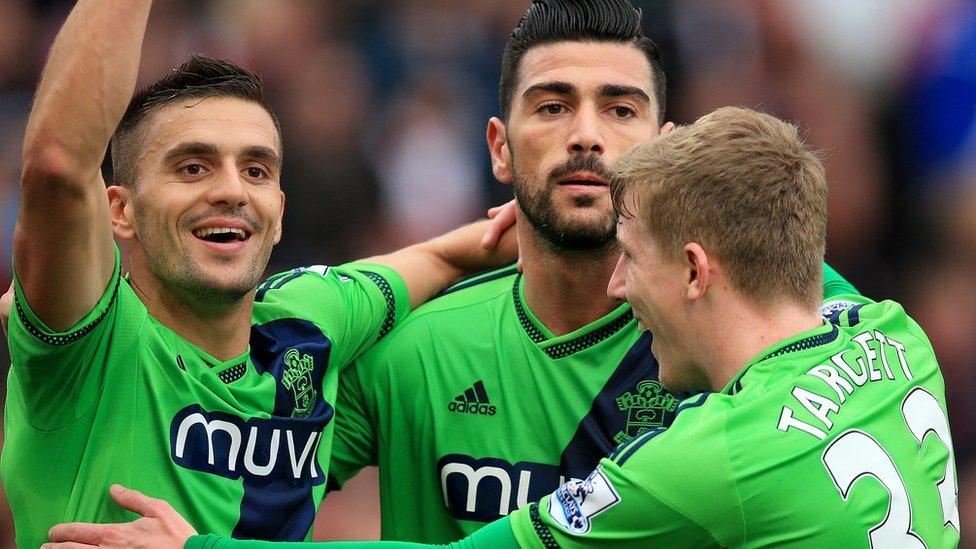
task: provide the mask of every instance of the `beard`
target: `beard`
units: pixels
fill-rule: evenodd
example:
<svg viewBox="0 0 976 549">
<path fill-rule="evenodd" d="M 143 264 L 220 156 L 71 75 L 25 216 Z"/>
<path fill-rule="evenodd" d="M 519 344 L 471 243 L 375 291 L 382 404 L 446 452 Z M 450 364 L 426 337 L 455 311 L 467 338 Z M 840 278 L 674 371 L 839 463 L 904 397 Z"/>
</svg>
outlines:
<svg viewBox="0 0 976 549">
<path fill-rule="evenodd" d="M 612 208 L 607 207 L 605 211 L 598 211 L 599 198 L 589 195 L 573 196 L 573 209 L 586 209 L 595 210 L 595 216 L 574 216 L 572 212 L 561 211 L 554 203 L 553 195 L 557 187 L 556 181 L 563 176 L 582 171 L 591 172 L 607 180 L 610 176 L 607 168 L 600 157 L 593 155 L 584 156 L 574 155 L 552 169 L 543 185 L 529 183 L 519 170 L 513 154 L 513 182 L 515 197 L 522 211 L 535 232 L 556 249 L 566 251 L 595 251 L 611 247 L 616 241 L 616 219 Z"/>
<path fill-rule="evenodd" d="M 231 304 L 241 300 L 260 283 L 272 249 L 270 243 L 248 258 L 245 266 L 230 276 L 222 276 L 209 272 L 193 258 L 189 247 L 181 244 L 168 233 L 164 233 L 160 228 L 164 226 L 162 221 L 137 216 L 136 221 L 140 235 L 140 244 L 150 271 L 166 285 L 196 301 L 218 305 Z M 265 237 L 264 232 L 256 221 L 242 212 L 209 211 L 184 221 L 182 229 L 188 232 L 190 226 L 207 217 L 218 215 L 225 217 L 237 217 L 247 222 L 253 230 L 250 239 Z"/>
</svg>

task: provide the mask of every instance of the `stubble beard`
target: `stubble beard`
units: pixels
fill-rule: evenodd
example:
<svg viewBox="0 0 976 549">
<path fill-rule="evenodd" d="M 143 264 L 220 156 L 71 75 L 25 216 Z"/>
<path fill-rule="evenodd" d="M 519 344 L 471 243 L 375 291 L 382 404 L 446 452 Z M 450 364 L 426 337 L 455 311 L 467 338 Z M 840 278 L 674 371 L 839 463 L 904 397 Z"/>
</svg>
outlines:
<svg viewBox="0 0 976 549">
<path fill-rule="evenodd" d="M 151 273 L 165 286 L 195 306 L 202 304 L 223 307 L 237 303 L 246 297 L 260 282 L 271 253 L 271 246 L 267 245 L 247 260 L 246 266 L 229 277 L 222 277 L 206 271 L 193 257 L 187 245 L 181 245 L 170 235 L 161 234 L 159 223 L 153 228 L 146 227 L 152 222 L 137 219 L 137 223 L 140 227 L 140 245 Z M 249 238 L 258 238 L 265 235 L 256 232 Z"/>
<path fill-rule="evenodd" d="M 609 208 L 597 217 L 575 218 L 571 212 L 561 213 L 553 201 L 557 178 L 578 171 L 589 171 L 607 178 L 607 170 L 600 159 L 594 156 L 575 156 L 555 167 L 541 185 L 529 183 L 519 169 L 513 153 L 513 182 L 515 197 L 522 211 L 535 232 L 555 250 L 571 252 L 590 252 L 611 249 L 616 243 L 616 221 L 613 211 Z M 574 209 L 596 209 L 599 198 L 591 195 L 581 195 L 573 198 Z"/>
</svg>

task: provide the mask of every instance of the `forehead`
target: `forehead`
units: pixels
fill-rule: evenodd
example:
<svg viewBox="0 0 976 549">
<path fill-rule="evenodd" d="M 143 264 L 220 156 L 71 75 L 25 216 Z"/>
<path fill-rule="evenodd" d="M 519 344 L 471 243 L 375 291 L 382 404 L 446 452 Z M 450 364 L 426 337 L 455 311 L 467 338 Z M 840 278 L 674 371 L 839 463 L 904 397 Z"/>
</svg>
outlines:
<svg viewBox="0 0 976 549">
<path fill-rule="evenodd" d="M 635 216 L 631 215 L 625 215 L 621 214 L 618 218 L 617 237 L 620 244 L 629 249 L 633 248 L 637 244 L 640 237 L 640 225 Z"/>
<path fill-rule="evenodd" d="M 632 44 L 601 42 L 558 42 L 534 47 L 527 52 L 521 63 L 519 85 L 516 94 L 520 96 L 527 87 L 543 82 L 558 81 L 572 83 L 584 91 L 594 89 L 605 84 L 617 84 L 638 87 L 654 98 L 651 70 L 648 59 L 644 52 Z"/>
<path fill-rule="evenodd" d="M 155 112 L 147 122 L 146 151 L 163 150 L 177 143 L 198 141 L 217 144 L 221 149 L 238 150 L 252 146 L 264 146 L 281 153 L 278 132 L 269 113 L 259 104 L 241 99 L 224 97 L 196 98 L 180 101 L 166 106 Z"/>
<path fill-rule="evenodd" d="M 621 198 L 623 210 L 618 217 L 617 238 L 620 245 L 630 251 L 634 251 L 651 245 L 652 238 L 644 224 L 634 191 L 630 188 Z"/>
</svg>

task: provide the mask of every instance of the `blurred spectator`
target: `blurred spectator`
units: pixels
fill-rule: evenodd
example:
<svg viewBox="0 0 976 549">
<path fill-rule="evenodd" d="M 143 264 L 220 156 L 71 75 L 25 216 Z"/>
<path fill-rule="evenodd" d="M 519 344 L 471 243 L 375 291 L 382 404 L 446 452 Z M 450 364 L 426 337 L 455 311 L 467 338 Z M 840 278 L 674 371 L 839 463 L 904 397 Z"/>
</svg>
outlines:
<svg viewBox="0 0 976 549">
<path fill-rule="evenodd" d="M 919 266 L 916 280 L 922 281 L 913 290 L 907 303 L 915 318 L 925 329 L 936 351 L 945 380 L 950 420 L 960 472 L 972 466 L 976 451 L 976 424 L 972 420 L 976 415 L 976 400 L 972 395 L 976 394 L 976 290 L 972 258 L 936 257 Z"/>
<path fill-rule="evenodd" d="M 451 75 L 438 75 L 409 88 L 398 103 L 374 157 L 382 179 L 384 204 L 384 221 L 393 247 L 434 236 L 460 224 L 474 220 L 482 214 L 484 203 L 480 182 L 479 161 L 461 124 L 453 108 L 455 96 L 450 87 Z"/>
<path fill-rule="evenodd" d="M 875 113 L 863 92 L 813 55 L 805 43 L 798 40 L 794 20 L 789 13 L 791 4 L 761 0 L 736 0 L 719 4 L 705 0 L 689 0 L 674 4 L 677 51 L 685 71 L 681 94 L 675 97 L 675 111 L 679 119 L 690 119 L 720 106 L 732 104 L 758 108 L 796 122 L 808 130 L 808 143 L 823 154 L 829 170 L 830 195 L 829 260 L 850 278 L 861 279 L 880 263 L 875 251 L 884 214 L 884 191 L 877 139 L 873 131 Z"/>
<path fill-rule="evenodd" d="M 292 130 L 285 136 L 283 183 L 287 197 L 284 233 L 288 235 L 276 249 L 273 258 L 277 268 L 286 268 L 313 258 L 320 262 L 336 263 L 362 256 L 376 225 L 379 189 L 370 156 L 364 152 L 361 125 L 369 119 L 375 105 L 364 66 L 357 52 L 344 45 L 331 43 L 319 46 L 303 55 L 304 69 L 294 74 L 287 88 L 270 98 L 277 106 L 283 124 Z"/>
</svg>

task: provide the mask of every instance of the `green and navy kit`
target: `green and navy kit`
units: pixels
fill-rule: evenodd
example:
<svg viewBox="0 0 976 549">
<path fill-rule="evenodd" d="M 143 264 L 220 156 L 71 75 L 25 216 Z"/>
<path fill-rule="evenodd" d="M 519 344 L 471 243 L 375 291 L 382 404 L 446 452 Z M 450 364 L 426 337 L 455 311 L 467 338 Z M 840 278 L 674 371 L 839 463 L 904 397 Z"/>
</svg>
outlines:
<svg viewBox="0 0 976 549">
<path fill-rule="evenodd" d="M 383 538 L 441 542 L 457 539 L 541 497 L 569 478 L 583 478 L 617 445 L 652 429 L 669 424 L 679 401 L 657 384 L 657 364 L 649 352 L 650 336 L 641 334 L 628 306 L 622 305 L 596 322 L 557 338 L 535 317 L 524 302 L 522 277 L 513 267 L 470 280 L 418 309 L 385 339 L 344 372 L 340 385 L 331 479 L 337 487 L 365 465 L 379 465 Z"/>
<path fill-rule="evenodd" d="M 955 548 L 959 543 L 958 487 L 944 395 L 944 382 L 929 341 L 916 323 L 894 302 L 871 303 L 853 294 L 829 305 L 829 323 L 788 339 L 760 353 L 721 391 L 684 399 L 670 429 L 653 429 L 618 448 L 584 479 L 569 481 L 541 500 L 522 508 L 449 547 L 455 549 L 662 547 L 688 548 L 731 547 Z M 274 544 L 230 540 L 212 536 L 193 536 L 186 549 L 273 549 Z M 326 543 L 329 549 L 419 549 L 424 546 L 400 542 Z"/>
<path fill-rule="evenodd" d="M 783 341 L 759 354 L 721 391 L 685 399 L 671 428 L 653 430 L 620 447 L 584 480 L 568 482 L 538 503 L 522 509 L 510 517 L 512 529 L 520 547 L 917 547 L 955 547 L 959 541 L 956 473 L 946 409 L 943 380 L 932 347 L 919 326 L 894 302 L 871 303 L 858 296 L 846 296 L 829 308 L 830 323 Z"/>
<path fill-rule="evenodd" d="M 449 546 L 453 549 L 532 547 L 956 547 L 959 542 L 958 486 L 942 378 L 931 344 L 919 326 L 894 301 L 875 303 L 856 295 L 838 296 L 825 289 L 832 298 L 824 305 L 825 325 L 784 340 L 758 354 L 720 391 L 682 400 L 670 429 L 652 429 L 617 448 L 584 479 L 568 481 L 547 496 Z M 190 539 L 187 548 L 270 549 L 273 545 L 200 536 Z M 416 549 L 418 545 L 378 542 L 326 544 L 336 549 Z"/>
<path fill-rule="evenodd" d="M 383 538 L 441 543 L 455 540 L 545 495 L 569 479 L 585 479 L 601 460 L 620 444 L 669 425 L 680 401 L 658 384 L 658 364 L 650 353 L 651 335 L 640 331 L 627 304 L 575 332 L 556 337 L 535 317 L 523 298 L 523 282 L 515 268 L 497 271 L 466 282 L 417 310 L 386 338 L 343 373 L 339 391 L 331 483 L 336 488 L 365 465 L 379 465 Z M 827 267 L 824 291 L 828 294 L 853 288 Z"/>
<path fill-rule="evenodd" d="M 354 264 L 336 268 L 320 267 L 299 268 L 272 277 L 256 291 L 248 352 L 232 360 L 218 361 L 151 317 L 121 272 L 117 252 L 115 272 L 102 298 L 87 316 L 66 332 L 54 332 L 33 314 L 18 285 L 8 338 L 13 364 L 9 374 L 2 475 L 15 520 L 17 546 L 38 547 L 53 524 L 67 521 L 118 522 L 133 519 L 107 496 L 108 487 L 115 482 L 167 500 L 198 529 L 243 538 L 306 540 L 325 489 L 339 370 L 388 331 L 409 306 L 404 282 L 393 270 L 377 265 Z"/>
</svg>

